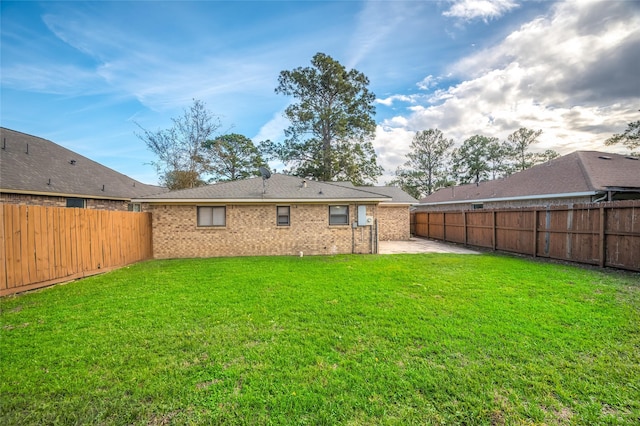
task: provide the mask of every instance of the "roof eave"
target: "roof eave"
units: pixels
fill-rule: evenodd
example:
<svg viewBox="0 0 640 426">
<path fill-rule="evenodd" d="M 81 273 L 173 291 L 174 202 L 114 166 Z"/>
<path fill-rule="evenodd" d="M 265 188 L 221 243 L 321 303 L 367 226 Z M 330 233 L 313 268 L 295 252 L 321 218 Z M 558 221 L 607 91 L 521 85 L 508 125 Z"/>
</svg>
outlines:
<svg viewBox="0 0 640 426">
<path fill-rule="evenodd" d="M 299 199 L 283 198 L 279 199 L 275 198 L 271 199 L 235 199 L 231 198 L 221 199 L 204 198 L 180 199 L 171 198 L 161 199 L 135 198 L 131 202 L 138 203 L 163 204 L 197 204 L 201 203 L 236 204 L 250 204 L 297 203 L 321 203 L 354 202 L 381 203 L 389 199 L 387 198 L 338 198 L 316 199 Z"/>
<path fill-rule="evenodd" d="M 411 202 L 389 202 L 385 201 L 380 203 L 381 206 L 410 206 L 417 205 L 417 203 Z"/>
</svg>

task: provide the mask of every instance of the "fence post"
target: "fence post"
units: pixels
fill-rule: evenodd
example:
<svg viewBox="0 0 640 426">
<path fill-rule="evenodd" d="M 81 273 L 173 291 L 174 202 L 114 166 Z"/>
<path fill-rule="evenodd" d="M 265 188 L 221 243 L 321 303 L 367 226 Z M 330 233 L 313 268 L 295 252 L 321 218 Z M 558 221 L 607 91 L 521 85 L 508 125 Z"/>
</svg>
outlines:
<svg viewBox="0 0 640 426">
<path fill-rule="evenodd" d="M 533 245 L 532 243 L 533 251 L 532 256 L 535 258 L 537 255 L 537 230 L 538 214 L 538 210 L 534 208 L 533 213 Z"/>
<path fill-rule="evenodd" d="M 599 211 L 600 209 L 600 213 L 599 234 L 599 267 L 605 267 L 606 261 L 606 241 L 605 228 L 606 214 L 604 206 L 600 206 Z"/>
<path fill-rule="evenodd" d="M 430 213 L 428 212 L 426 213 L 427 225 L 427 238 L 430 238 Z"/>
<path fill-rule="evenodd" d="M 443 223 L 443 241 L 448 241 L 447 239 L 446 224 L 446 220 L 447 212 L 443 212 L 443 217 L 442 215 Z"/>
<path fill-rule="evenodd" d="M 463 234 L 464 232 L 463 241 L 465 246 L 467 246 L 467 228 L 466 215 L 466 211 L 463 210 L 462 212 L 463 222 Z"/>
<path fill-rule="evenodd" d="M 492 224 L 493 228 L 492 239 L 492 248 L 495 252 L 497 245 L 497 235 L 496 216 L 496 210 L 493 210 L 492 214 L 493 222 Z"/>
</svg>

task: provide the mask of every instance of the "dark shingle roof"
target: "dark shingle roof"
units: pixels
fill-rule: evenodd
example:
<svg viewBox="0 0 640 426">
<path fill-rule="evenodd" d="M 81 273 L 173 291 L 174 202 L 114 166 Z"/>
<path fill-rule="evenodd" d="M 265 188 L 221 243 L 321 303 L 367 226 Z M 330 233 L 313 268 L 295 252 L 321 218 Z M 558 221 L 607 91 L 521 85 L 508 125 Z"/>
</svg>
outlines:
<svg viewBox="0 0 640 426">
<path fill-rule="evenodd" d="M 48 140 L 5 128 L 0 128 L 0 190 L 4 192 L 12 192 L 47 195 L 60 195 L 107 199 L 128 199 L 165 191 L 162 187 L 144 184 L 52 142 Z"/>
<path fill-rule="evenodd" d="M 618 188 L 633 189 L 640 189 L 640 160 L 617 154 L 594 151 L 577 151 L 504 178 L 490 181 L 441 189 L 420 200 L 420 204 L 453 203 L 458 202 L 487 201 L 499 199 L 513 199 L 565 194 L 592 193 Z"/>
<path fill-rule="evenodd" d="M 137 201 L 156 202 L 181 202 L 232 201 L 242 202 L 253 201 L 303 201 L 314 202 L 347 200 L 362 201 L 392 202 L 405 203 L 408 196 L 402 192 L 403 196 L 398 192 L 399 188 L 389 190 L 384 187 L 358 187 L 342 182 L 320 182 L 288 175 L 273 173 L 269 179 L 265 180 L 259 177 L 229 182 L 225 182 L 199 187 L 142 197 Z"/>
</svg>

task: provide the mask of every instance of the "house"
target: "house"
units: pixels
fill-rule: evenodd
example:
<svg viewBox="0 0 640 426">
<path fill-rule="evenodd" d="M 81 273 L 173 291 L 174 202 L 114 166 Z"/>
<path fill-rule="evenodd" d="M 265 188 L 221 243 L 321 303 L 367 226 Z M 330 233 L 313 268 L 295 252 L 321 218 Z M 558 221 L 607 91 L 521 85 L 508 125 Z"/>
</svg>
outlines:
<svg viewBox="0 0 640 426">
<path fill-rule="evenodd" d="M 536 206 L 565 205 L 569 204 L 636 199 L 640 199 L 640 159 L 630 156 L 594 151 L 577 151 L 501 179 L 465 185 L 443 188 L 421 199 L 416 206 L 416 211 L 438 211 L 467 210 L 483 208 L 512 208 Z"/>
<path fill-rule="evenodd" d="M 152 212 L 154 258 L 167 258 L 267 255 L 308 255 L 350 253 L 377 253 L 377 241 L 389 239 L 409 239 L 410 219 L 409 207 L 416 201 L 398 188 L 382 187 L 356 187 L 347 183 L 322 182 L 281 174 L 273 174 L 268 179 L 259 177 L 140 197 L 131 201 L 142 204 L 142 210 Z"/>
<path fill-rule="evenodd" d="M 144 184 L 52 142 L 48 140 L 5 128 L 0 128 L 0 202 L 9 204 L 38 205 L 64 207 L 80 207 L 94 209 L 119 210 L 135 210 L 139 207 L 131 203 L 131 199 L 164 191 L 162 187 Z"/>
</svg>

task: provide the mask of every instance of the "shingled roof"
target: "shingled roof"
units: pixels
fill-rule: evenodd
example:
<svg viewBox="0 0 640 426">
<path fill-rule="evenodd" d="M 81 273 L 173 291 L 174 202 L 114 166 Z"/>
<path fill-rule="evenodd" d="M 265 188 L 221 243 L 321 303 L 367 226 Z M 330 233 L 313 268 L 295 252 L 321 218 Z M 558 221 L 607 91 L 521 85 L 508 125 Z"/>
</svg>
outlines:
<svg viewBox="0 0 640 426">
<path fill-rule="evenodd" d="M 162 187 L 142 183 L 63 147 L 48 140 L 5 128 L 0 128 L 0 192 L 73 197 L 124 200 L 165 191 Z"/>
<path fill-rule="evenodd" d="M 640 160 L 634 157 L 595 151 L 578 151 L 569 154 L 501 179 L 441 189 L 420 200 L 420 205 L 426 206 L 432 205 L 542 198 L 564 198 L 582 196 L 593 196 L 611 191 L 625 192 L 629 191 L 640 192 Z"/>
<path fill-rule="evenodd" d="M 408 194 L 400 188 L 395 186 L 359 186 L 355 188 L 362 190 L 377 193 L 391 197 L 391 200 L 384 201 L 383 204 L 401 204 L 410 205 L 417 204 L 419 201 Z"/>
<path fill-rule="evenodd" d="M 260 177 L 228 182 L 224 182 L 200 187 L 169 192 L 164 194 L 157 194 L 139 198 L 133 201 L 154 203 L 179 202 L 187 203 L 200 202 L 335 202 L 346 201 L 402 203 L 410 204 L 416 201 L 400 190 L 405 195 L 386 189 L 389 187 L 355 187 L 350 184 L 334 182 L 321 182 L 288 175 L 273 173 L 270 178 L 264 180 Z"/>
</svg>

